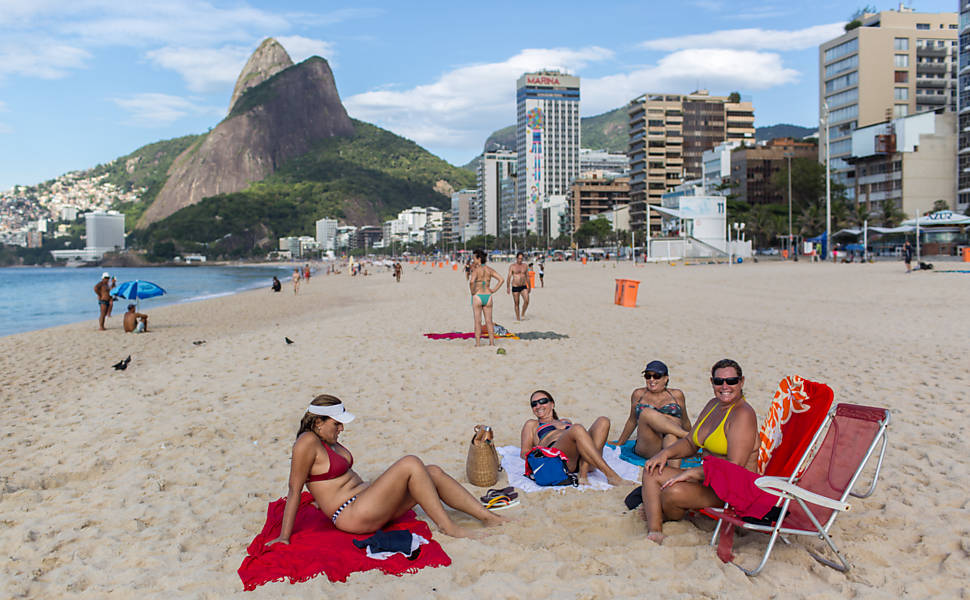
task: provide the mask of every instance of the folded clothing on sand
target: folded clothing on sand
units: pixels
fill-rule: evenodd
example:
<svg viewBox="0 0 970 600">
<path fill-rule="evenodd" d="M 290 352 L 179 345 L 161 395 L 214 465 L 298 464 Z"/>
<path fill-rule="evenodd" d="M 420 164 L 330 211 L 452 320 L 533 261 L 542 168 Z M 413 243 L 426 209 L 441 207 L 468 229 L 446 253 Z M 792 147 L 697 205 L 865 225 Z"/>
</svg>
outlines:
<svg viewBox="0 0 970 600">
<path fill-rule="evenodd" d="M 265 545 L 279 536 L 286 499 L 282 498 L 269 504 L 265 525 L 247 549 L 248 555 L 243 561 L 238 571 L 245 590 L 252 590 L 266 582 L 288 580 L 292 583 L 302 582 L 323 573 L 333 582 L 344 581 L 351 573 L 375 569 L 385 573 L 398 575 L 415 572 L 421 568 L 451 565 L 451 559 L 433 539 L 428 524 L 416 519 L 413 510 L 383 527 L 386 532 L 406 530 L 430 541 L 421 547 L 420 557 L 411 562 L 403 554 L 395 554 L 386 560 L 376 560 L 368 557 L 353 544 L 355 536 L 336 529 L 327 515 L 312 505 L 313 497 L 307 492 L 303 492 L 289 544 Z"/>
<path fill-rule="evenodd" d="M 533 492 L 554 489 L 605 490 L 611 488 L 603 474 L 597 470 L 590 471 L 588 478 L 588 484 L 575 487 L 570 486 L 560 487 L 540 486 L 524 475 L 525 471 L 525 462 L 519 455 L 520 449 L 516 446 L 496 447 L 502 466 L 508 476 L 508 484 L 524 492 Z M 603 457 L 607 464 L 622 477 L 631 481 L 636 481 L 640 480 L 641 469 L 620 459 L 619 452 L 616 448 L 605 447 L 603 453 Z"/>
<path fill-rule="evenodd" d="M 517 335 L 518 339 L 527 340 L 549 339 L 553 340 L 560 339 L 569 339 L 568 335 L 558 333 L 551 331 L 541 332 L 543 331 L 535 331 L 531 332 L 522 332 Z"/>
<path fill-rule="evenodd" d="M 420 553 L 420 546 L 429 543 L 426 539 L 407 530 L 397 530 L 393 531 L 379 531 L 369 538 L 361 540 L 353 540 L 353 544 L 360 549 L 366 549 L 367 557 L 378 560 L 385 560 L 396 554 L 401 554 L 410 560 L 416 560 Z"/>
<path fill-rule="evenodd" d="M 633 451 L 637 440 L 629 440 L 620 446 L 610 443 L 606 446 L 613 448 L 619 448 L 620 453 L 619 455 L 620 459 L 634 465 L 642 467 L 645 463 L 646 459 Z M 702 462 L 701 450 L 693 457 L 681 459 L 680 468 L 689 468 L 701 466 Z"/>
</svg>

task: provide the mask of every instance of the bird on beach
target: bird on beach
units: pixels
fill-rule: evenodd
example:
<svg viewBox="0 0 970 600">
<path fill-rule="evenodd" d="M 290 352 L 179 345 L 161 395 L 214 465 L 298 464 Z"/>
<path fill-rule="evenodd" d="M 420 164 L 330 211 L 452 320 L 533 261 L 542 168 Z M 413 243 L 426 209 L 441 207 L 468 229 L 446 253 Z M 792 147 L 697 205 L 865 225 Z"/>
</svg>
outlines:
<svg viewBox="0 0 970 600">
<path fill-rule="evenodd" d="M 194 344 L 192 345 L 200 346 L 206 343 L 206 340 L 198 340 L 191 342 Z"/>
<path fill-rule="evenodd" d="M 295 342 L 287 337 L 284 337 L 284 339 L 287 345 L 292 344 Z"/>
<path fill-rule="evenodd" d="M 130 355 L 123 360 L 111 366 L 116 370 L 125 370 L 132 359 Z"/>
</svg>

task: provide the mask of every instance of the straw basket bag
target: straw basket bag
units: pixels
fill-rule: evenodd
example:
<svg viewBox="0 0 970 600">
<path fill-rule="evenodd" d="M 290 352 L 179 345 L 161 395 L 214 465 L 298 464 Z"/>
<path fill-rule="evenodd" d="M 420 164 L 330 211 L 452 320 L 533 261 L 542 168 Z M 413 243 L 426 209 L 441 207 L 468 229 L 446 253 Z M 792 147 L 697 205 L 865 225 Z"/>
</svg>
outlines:
<svg viewBox="0 0 970 600">
<path fill-rule="evenodd" d="M 494 485 L 498 480 L 498 472 L 501 468 L 497 452 L 492 442 L 493 432 L 489 426 L 477 425 L 475 429 L 475 433 L 469 447 L 466 463 L 466 476 L 471 484 L 481 487 L 488 487 Z"/>
</svg>

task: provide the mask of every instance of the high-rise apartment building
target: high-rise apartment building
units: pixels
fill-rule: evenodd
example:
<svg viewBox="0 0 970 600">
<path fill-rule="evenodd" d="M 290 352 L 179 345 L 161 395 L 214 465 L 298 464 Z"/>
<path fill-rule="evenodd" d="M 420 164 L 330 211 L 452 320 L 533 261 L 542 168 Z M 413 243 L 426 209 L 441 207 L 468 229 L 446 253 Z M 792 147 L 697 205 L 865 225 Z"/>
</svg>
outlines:
<svg viewBox="0 0 970 600">
<path fill-rule="evenodd" d="M 860 20 L 860 25 L 819 46 L 819 104 L 820 126 L 819 160 L 825 162 L 825 106 L 828 111 L 830 165 L 833 179 L 846 185 L 848 195 L 854 198 L 855 170 L 847 161 L 851 154 L 852 132 L 858 128 L 917 113 L 937 110 L 956 111 L 957 29 L 957 13 L 918 13 L 900 6 L 900 9 L 864 15 Z"/>
<path fill-rule="evenodd" d="M 323 251 L 334 250 L 337 248 L 337 237 L 338 223 L 337 219 L 323 218 L 316 221 L 316 239 Z"/>
<path fill-rule="evenodd" d="M 570 182 L 580 173 L 579 151 L 580 145 L 580 78 L 556 71 L 541 71 L 521 75 L 516 84 L 517 111 L 516 130 L 517 173 L 514 213 L 511 225 L 514 233 L 520 235 L 525 231 L 542 232 L 542 205 L 552 196 L 563 196 L 568 194 Z M 502 223 L 503 229 L 509 225 Z"/>
<path fill-rule="evenodd" d="M 788 199 L 786 189 L 776 187 L 774 179 L 776 174 L 787 171 L 789 160 L 802 159 L 815 159 L 817 155 L 816 143 L 796 141 L 790 138 L 779 138 L 766 143 L 748 147 L 740 147 L 730 151 L 731 182 L 735 185 L 732 189 L 738 200 L 751 205 L 786 203 Z"/>
<path fill-rule="evenodd" d="M 970 209 L 970 0 L 959 0 L 960 13 L 959 18 L 959 44 L 958 107 L 959 113 L 958 122 L 957 161 L 958 165 L 957 180 L 957 208 L 965 213 Z"/>
<path fill-rule="evenodd" d="M 480 221 L 483 234 L 496 236 L 503 232 L 507 232 L 509 216 L 507 207 L 512 204 L 511 199 L 503 201 L 503 192 L 508 193 L 509 187 L 506 181 L 514 177 L 516 170 L 516 153 L 508 150 L 485 151 L 479 162 L 477 177 L 478 192 L 475 204 L 475 215 L 474 219 Z M 503 214 L 503 204 L 506 208 Z"/>
<path fill-rule="evenodd" d="M 117 211 L 95 211 L 85 214 L 86 230 L 86 249 L 102 253 L 125 249 L 125 216 Z"/>
<path fill-rule="evenodd" d="M 633 230 L 642 231 L 645 226 L 647 203 L 660 205 L 662 193 L 686 180 L 702 178 L 702 153 L 728 140 L 754 139 L 754 106 L 734 94 L 730 96 L 712 96 L 704 89 L 690 94 L 643 94 L 628 103 L 631 202 L 630 219 Z"/>
<path fill-rule="evenodd" d="M 587 173 L 573 181 L 570 193 L 571 215 L 571 225 L 572 231 L 579 229 L 583 223 L 607 211 L 611 211 L 619 207 L 628 205 L 630 192 L 629 177 L 618 177 L 609 172 L 599 171 Z"/>
</svg>

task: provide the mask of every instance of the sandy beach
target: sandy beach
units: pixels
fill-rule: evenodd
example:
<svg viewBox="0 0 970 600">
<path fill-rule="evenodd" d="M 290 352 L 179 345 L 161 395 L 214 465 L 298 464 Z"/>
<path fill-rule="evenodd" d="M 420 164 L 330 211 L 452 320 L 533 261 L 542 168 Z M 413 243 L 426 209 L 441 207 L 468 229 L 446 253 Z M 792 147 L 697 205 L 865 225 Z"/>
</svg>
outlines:
<svg viewBox="0 0 970 600">
<path fill-rule="evenodd" d="M 847 264 L 774 263 L 691 266 L 546 263 L 546 287 L 535 291 L 526 321 L 514 323 L 511 296 L 495 295 L 495 321 L 514 331 L 552 331 L 570 336 L 560 340 L 500 340 L 505 356 L 469 341 L 430 341 L 422 333 L 471 330 L 469 292 L 462 271 L 408 266 L 400 285 L 383 269 L 369 277 L 316 276 L 295 295 L 287 281 L 281 294 L 263 290 L 153 310 L 150 301 L 141 306 L 151 317 L 149 335 L 123 335 L 119 310 L 99 334 L 93 305 L 91 321 L 0 338 L 0 363 L 5 382 L 0 400 L 0 598 L 222 598 L 230 596 L 261 598 L 629 598 L 657 594 L 666 598 L 729 598 L 964 597 L 970 562 L 967 384 L 970 334 L 966 312 L 970 274 L 928 272 L 905 275 L 903 263 Z M 822 547 L 812 539 L 778 546 L 764 573 L 755 579 L 720 561 L 707 543 L 711 524 L 667 523 L 663 547 L 645 540 L 645 524 L 622 504 L 632 485 L 603 491 L 545 491 L 521 496 L 521 505 L 503 513 L 518 519 L 476 542 L 435 535 L 454 564 L 397 578 L 373 572 L 353 574 L 346 583 L 330 583 L 322 576 L 302 584 L 272 583 L 245 593 L 236 571 L 265 517 L 267 503 L 285 495 L 291 445 L 304 409 L 313 395 L 331 392 L 359 416 L 339 438 L 355 454 L 355 471 L 370 480 L 403 454 L 415 454 L 464 480 L 465 454 L 475 423 L 492 424 L 498 445 L 517 445 L 530 391 L 543 387 L 556 396 L 558 414 L 589 425 L 599 414 L 612 418 L 611 440 L 619 434 L 645 362 L 661 358 L 671 369 L 670 385 L 684 390 L 691 420 L 710 397 L 709 365 L 727 355 L 744 366 L 746 397 L 762 417 L 778 381 L 789 373 L 829 383 L 838 401 L 891 407 L 890 445 L 878 490 L 838 519 L 832 533 L 854 567 L 845 575 L 816 563 L 800 546 Z M 613 305 L 614 277 L 641 280 L 636 309 Z M 740 561 L 750 564 L 765 538 L 747 535 L 735 542 Z M 115 373 L 109 365 L 131 354 L 129 369 Z M 476 528 L 478 523 L 460 514 L 457 522 Z"/>
</svg>

